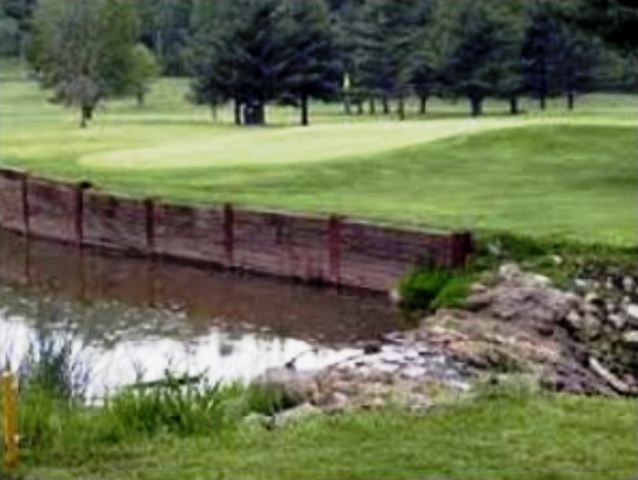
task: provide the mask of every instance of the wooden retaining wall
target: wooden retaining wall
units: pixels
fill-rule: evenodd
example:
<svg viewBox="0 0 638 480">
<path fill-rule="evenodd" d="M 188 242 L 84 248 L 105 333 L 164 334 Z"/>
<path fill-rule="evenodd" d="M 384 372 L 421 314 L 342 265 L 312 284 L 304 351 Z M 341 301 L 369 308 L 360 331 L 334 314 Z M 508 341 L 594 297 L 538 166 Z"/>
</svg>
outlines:
<svg viewBox="0 0 638 480">
<path fill-rule="evenodd" d="M 92 188 L 87 183 L 73 184 L 48 180 L 8 170 L 0 170 L 0 227 L 23 234 L 86 247 L 102 248 L 133 255 L 155 256 L 329 284 L 378 291 L 388 291 L 420 260 L 446 267 L 463 267 L 472 249 L 472 238 L 468 232 L 433 232 L 386 227 L 335 216 L 326 217 L 287 213 L 261 212 L 227 205 L 219 206 L 178 206 L 150 199 L 142 200 L 114 196 Z"/>
</svg>

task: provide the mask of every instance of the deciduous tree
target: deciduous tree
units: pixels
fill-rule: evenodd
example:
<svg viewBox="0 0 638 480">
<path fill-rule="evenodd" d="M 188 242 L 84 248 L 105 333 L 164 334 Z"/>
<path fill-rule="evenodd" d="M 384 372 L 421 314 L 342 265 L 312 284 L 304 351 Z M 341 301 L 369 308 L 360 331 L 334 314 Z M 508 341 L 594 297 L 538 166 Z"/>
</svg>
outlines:
<svg viewBox="0 0 638 480">
<path fill-rule="evenodd" d="M 131 72 L 133 60 L 133 49 L 137 35 L 137 21 L 133 5 L 128 0 L 42 0 L 35 14 L 35 38 L 31 60 L 43 87 L 54 89 L 54 100 L 70 106 L 78 106 L 81 112 L 81 127 L 86 126 L 99 102 L 109 97 L 125 94 L 130 91 Z"/>
</svg>

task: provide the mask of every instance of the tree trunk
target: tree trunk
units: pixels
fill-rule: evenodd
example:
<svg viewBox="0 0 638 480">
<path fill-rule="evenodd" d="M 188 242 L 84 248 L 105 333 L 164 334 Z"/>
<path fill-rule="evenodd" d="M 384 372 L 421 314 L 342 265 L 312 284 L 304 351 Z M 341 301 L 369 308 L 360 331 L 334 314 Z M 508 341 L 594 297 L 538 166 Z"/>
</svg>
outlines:
<svg viewBox="0 0 638 480">
<path fill-rule="evenodd" d="M 90 105 L 83 105 L 81 108 L 81 119 L 80 126 L 81 128 L 85 128 L 88 126 L 88 122 L 93 119 L 93 112 L 94 106 Z"/>
<path fill-rule="evenodd" d="M 387 116 L 390 112 L 389 100 L 387 96 L 388 95 L 383 95 L 382 99 L 382 103 L 383 113 Z"/>
<path fill-rule="evenodd" d="M 234 99 L 234 119 L 235 125 L 240 126 L 242 125 L 242 116 L 241 114 L 242 104 L 238 99 Z"/>
<path fill-rule="evenodd" d="M 210 105 L 211 115 L 213 122 L 217 122 L 218 118 L 218 110 L 217 103 L 215 102 L 211 102 Z"/>
<path fill-rule="evenodd" d="M 374 97 L 370 97 L 368 101 L 369 107 L 369 114 L 372 115 L 376 115 L 376 102 Z"/>
<path fill-rule="evenodd" d="M 420 115 L 426 115 L 427 113 L 427 107 L 428 95 L 422 94 L 420 96 L 419 94 L 420 106 L 420 110 L 419 108 Z"/>
<path fill-rule="evenodd" d="M 138 91 L 136 95 L 137 102 L 137 106 L 140 108 L 144 107 L 145 103 L 145 93 L 142 91 Z"/>
<path fill-rule="evenodd" d="M 155 32 L 155 52 L 158 59 L 161 63 L 163 61 L 164 49 L 164 43 L 163 36 L 161 30 L 157 29 Z"/>
<path fill-rule="evenodd" d="M 357 105 L 357 114 L 359 115 L 363 115 L 364 113 L 364 107 L 363 102 L 362 100 L 358 100 Z"/>
<path fill-rule="evenodd" d="M 301 125 L 304 126 L 309 126 L 308 96 L 304 94 L 304 95 L 301 96 Z"/>
<path fill-rule="evenodd" d="M 345 95 L 343 101 L 344 111 L 346 115 L 351 115 L 352 113 L 351 104 L 350 99 L 348 95 Z"/>
<path fill-rule="evenodd" d="M 545 94 L 541 94 L 540 97 L 540 106 L 541 110 L 545 111 L 547 107 L 547 99 Z"/>
<path fill-rule="evenodd" d="M 397 113 L 399 120 L 405 120 L 405 103 L 404 96 L 400 95 L 398 99 L 397 109 Z"/>
<path fill-rule="evenodd" d="M 514 96 L 515 97 L 511 97 L 509 101 L 510 105 L 510 113 L 513 115 L 517 115 L 520 113 L 519 106 L 518 97 Z"/>
<path fill-rule="evenodd" d="M 575 107 L 575 94 L 573 90 L 569 90 L 567 94 L 567 104 L 568 110 L 573 111 Z"/>
<path fill-rule="evenodd" d="M 261 126 L 266 124 L 265 116 L 265 104 L 261 101 L 252 101 L 244 104 L 244 124 L 250 126 Z"/>
<path fill-rule="evenodd" d="M 471 106 L 471 113 L 473 117 L 477 117 L 482 115 L 483 111 L 483 98 L 479 96 L 473 96 L 470 98 Z"/>
</svg>

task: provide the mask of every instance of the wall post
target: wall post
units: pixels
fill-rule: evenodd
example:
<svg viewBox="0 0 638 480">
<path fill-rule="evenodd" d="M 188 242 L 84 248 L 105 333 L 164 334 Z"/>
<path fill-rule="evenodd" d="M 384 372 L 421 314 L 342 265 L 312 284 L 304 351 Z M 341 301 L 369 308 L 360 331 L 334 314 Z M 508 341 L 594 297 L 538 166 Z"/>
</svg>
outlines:
<svg viewBox="0 0 638 480">
<path fill-rule="evenodd" d="M 329 268 L 330 281 L 337 286 L 340 286 L 341 270 L 341 244 L 342 240 L 341 229 L 341 218 L 334 215 L 328 219 L 328 240 Z"/>
<path fill-rule="evenodd" d="M 27 240 L 30 235 L 30 220 L 29 193 L 29 189 L 28 184 L 29 178 L 28 174 L 24 173 L 21 179 L 22 209 L 23 217 L 24 233 L 27 238 Z"/>
<path fill-rule="evenodd" d="M 227 265 L 229 267 L 233 267 L 235 262 L 234 259 L 234 227 L 235 219 L 234 208 L 232 204 L 228 203 L 224 205 L 223 212 L 224 243 Z"/>
<path fill-rule="evenodd" d="M 156 254 L 155 233 L 156 228 L 155 209 L 155 201 L 151 198 L 144 199 L 145 213 L 146 235 L 146 243 L 147 253 L 152 256 Z"/>
</svg>

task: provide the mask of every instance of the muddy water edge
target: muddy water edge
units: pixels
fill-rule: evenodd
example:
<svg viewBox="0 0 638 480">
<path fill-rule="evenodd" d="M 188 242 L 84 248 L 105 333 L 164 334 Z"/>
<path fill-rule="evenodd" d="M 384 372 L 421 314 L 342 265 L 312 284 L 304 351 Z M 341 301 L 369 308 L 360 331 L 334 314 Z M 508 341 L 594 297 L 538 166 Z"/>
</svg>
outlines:
<svg viewBox="0 0 638 480">
<path fill-rule="evenodd" d="M 165 261 L 134 258 L 95 251 L 79 250 L 75 247 L 23 237 L 0 229 L 0 357 L 17 365 L 32 345 L 44 336 L 72 344 L 79 361 L 90 370 L 89 395 L 98 396 L 113 388 L 140 380 L 151 381 L 162 377 L 167 370 L 207 375 L 211 380 L 250 380 L 270 368 L 279 367 L 294 359 L 301 368 L 321 368 L 352 354 L 354 345 L 379 338 L 399 326 L 399 317 L 386 297 L 357 291 L 338 291 L 235 272 L 222 271 Z"/>
</svg>

